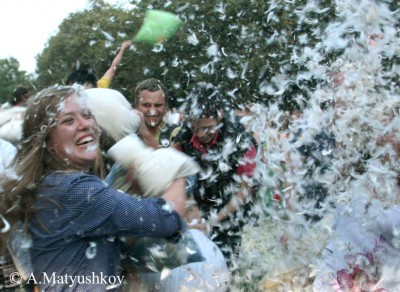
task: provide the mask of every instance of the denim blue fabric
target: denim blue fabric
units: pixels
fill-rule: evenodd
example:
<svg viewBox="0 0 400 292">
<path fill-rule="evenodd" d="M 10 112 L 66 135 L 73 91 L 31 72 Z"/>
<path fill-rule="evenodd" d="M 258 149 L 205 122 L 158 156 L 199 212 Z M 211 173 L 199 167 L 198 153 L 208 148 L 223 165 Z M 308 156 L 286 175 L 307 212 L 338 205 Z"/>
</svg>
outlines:
<svg viewBox="0 0 400 292">
<path fill-rule="evenodd" d="M 160 271 L 165 268 L 172 269 L 185 264 L 204 261 L 205 260 L 201 253 L 199 248 L 189 232 L 185 232 L 180 236 L 172 239 L 158 238 L 141 238 L 136 240 L 127 248 L 126 252 L 128 255 L 123 261 L 122 265 L 127 268 L 146 272 L 153 271 Z M 121 187 L 129 193 L 129 183 L 126 179 L 127 173 L 118 163 L 114 164 L 105 180 L 111 187 L 118 189 Z M 188 190 L 188 186 L 196 184 L 193 181 L 197 176 L 188 176 L 186 183 L 186 193 Z"/>
</svg>

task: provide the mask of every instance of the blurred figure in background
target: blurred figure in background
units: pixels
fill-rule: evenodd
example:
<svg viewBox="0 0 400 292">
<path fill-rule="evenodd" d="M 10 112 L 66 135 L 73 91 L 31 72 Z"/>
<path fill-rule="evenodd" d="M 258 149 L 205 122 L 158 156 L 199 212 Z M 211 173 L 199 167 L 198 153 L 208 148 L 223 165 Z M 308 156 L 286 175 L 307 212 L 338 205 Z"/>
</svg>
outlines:
<svg viewBox="0 0 400 292">
<path fill-rule="evenodd" d="M 116 55 L 109 68 L 98 81 L 93 68 L 88 64 L 78 65 L 76 69 L 67 77 L 66 84 L 69 85 L 76 83 L 83 85 L 86 89 L 93 88 L 106 88 L 110 87 L 112 81 L 116 74 L 117 69 L 123 57 L 124 53 L 131 45 L 131 41 L 124 41 L 117 55 Z"/>
<path fill-rule="evenodd" d="M 203 218 L 197 218 L 197 224 L 190 227 L 210 231 L 210 237 L 221 249 L 232 271 L 235 269 L 235 261 L 240 249 L 243 226 L 251 220 L 252 216 L 253 196 L 258 185 L 253 178 L 255 167 L 255 159 L 257 151 L 256 142 L 250 133 L 246 132 L 243 126 L 238 120 L 235 114 L 224 108 L 222 103 L 223 99 L 218 89 L 210 84 L 200 83 L 190 95 L 188 101 L 189 106 L 186 125 L 175 140 L 177 147 L 181 148 L 183 152 L 194 158 L 203 169 L 193 187 L 194 198 L 201 213 L 199 215 Z"/>
<path fill-rule="evenodd" d="M 31 96 L 31 92 L 29 88 L 23 86 L 19 86 L 14 90 L 13 95 L 10 99 L 8 103 L 8 107 L 0 111 L 0 138 L 4 139 L 14 144 L 18 143 L 22 136 L 22 124 L 26 108 L 25 105 L 28 100 Z"/>
</svg>

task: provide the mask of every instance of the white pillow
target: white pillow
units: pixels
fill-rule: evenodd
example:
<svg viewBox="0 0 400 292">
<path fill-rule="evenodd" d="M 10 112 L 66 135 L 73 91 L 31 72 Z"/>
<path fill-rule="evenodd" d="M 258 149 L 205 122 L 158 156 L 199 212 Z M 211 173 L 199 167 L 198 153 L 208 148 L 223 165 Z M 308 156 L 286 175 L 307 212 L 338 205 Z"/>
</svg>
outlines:
<svg viewBox="0 0 400 292">
<path fill-rule="evenodd" d="M 135 168 L 134 175 L 143 193 L 142 197 L 155 196 L 159 196 L 163 195 L 174 179 L 184 177 L 195 174 L 200 171 L 200 167 L 192 158 L 181 152 L 173 148 L 162 148 L 155 150 L 144 143 L 135 133 L 122 139 L 109 149 L 107 155 L 116 162 L 118 162 L 124 169 L 128 169 L 133 164 Z"/>
<path fill-rule="evenodd" d="M 124 96 L 118 91 L 107 88 L 92 88 L 84 90 L 88 97 L 89 106 L 99 126 L 116 141 L 118 141 L 126 136 L 136 132 L 140 124 L 140 117 L 132 108 L 130 104 Z"/>
</svg>

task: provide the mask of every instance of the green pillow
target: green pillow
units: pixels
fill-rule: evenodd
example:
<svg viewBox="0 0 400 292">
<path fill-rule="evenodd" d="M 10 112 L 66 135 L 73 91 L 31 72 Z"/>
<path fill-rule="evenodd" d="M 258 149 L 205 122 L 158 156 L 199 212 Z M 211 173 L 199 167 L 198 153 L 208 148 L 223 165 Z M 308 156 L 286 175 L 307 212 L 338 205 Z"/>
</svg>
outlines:
<svg viewBox="0 0 400 292">
<path fill-rule="evenodd" d="M 157 10 L 148 10 L 145 17 L 142 25 L 139 31 L 133 40 L 135 41 L 148 43 L 153 45 L 164 41 L 168 39 L 173 36 L 179 27 L 181 26 L 182 22 L 175 14 L 168 12 Z"/>
</svg>

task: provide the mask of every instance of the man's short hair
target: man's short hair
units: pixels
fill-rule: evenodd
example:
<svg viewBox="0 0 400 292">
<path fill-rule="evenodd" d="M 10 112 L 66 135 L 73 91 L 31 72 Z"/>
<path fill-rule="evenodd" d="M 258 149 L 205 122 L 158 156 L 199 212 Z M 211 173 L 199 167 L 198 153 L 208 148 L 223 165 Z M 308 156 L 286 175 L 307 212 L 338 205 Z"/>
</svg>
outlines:
<svg viewBox="0 0 400 292">
<path fill-rule="evenodd" d="M 75 83 L 83 85 L 87 84 L 91 84 L 93 87 L 97 87 L 97 83 L 98 79 L 95 74 L 94 69 L 88 64 L 83 64 L 79 66 L 75 69 L 75 70 L 71 72 L 67 78 L 66 83 L 66 85 L 72 85 Z"/>
<path fill-rule="evenodd" d="M 139 102 L 139 93 L 145 90 L 152 92 L 155 92 L 161 90 L 164 92 L 165 101 L 168 105 L 167 93 L 167 89 L 165 85 L 159 80 L 154 78 L 150 78 L 143 81 L 138 84 L 135 89 L 135 105 L 137 106 Z"/>
</svg>

